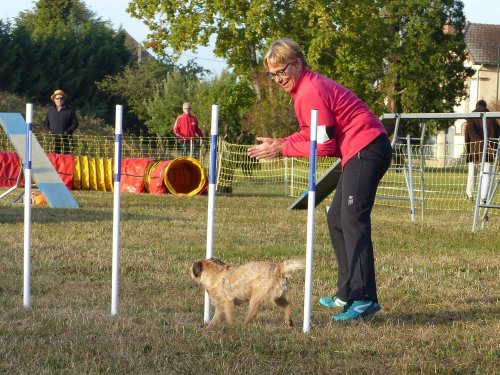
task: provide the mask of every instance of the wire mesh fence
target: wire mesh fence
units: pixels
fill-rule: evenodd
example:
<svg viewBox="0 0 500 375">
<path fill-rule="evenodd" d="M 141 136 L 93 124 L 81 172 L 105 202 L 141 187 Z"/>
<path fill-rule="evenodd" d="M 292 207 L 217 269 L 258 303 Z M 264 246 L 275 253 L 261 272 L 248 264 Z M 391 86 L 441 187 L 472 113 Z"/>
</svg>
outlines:
<svg viewBox="0 0 500 375">
<path fill-rule="evenodd" d="M 474 204 L 466 195 L 467 182 L 470 168 L 465 156 L 463 144 L 435 144 L 412 145 L 400 144 L 394 145 L 392 166 L 381 181 L 378 191 L 377 204 L 400 207 L 409 207 L 410 195 L 412 191 L 417 210 L 473 210 Z M 298 197 L 308 189 L 309 163 L 308 158 L 278 158 L 268 161 L 258 161 L 247 156 L 248 145 L 238 145 L 220 141 L 218 147 L 217 191 L 221 193 L 234 193 L 253 191 L 259 194 L 281 194 L 292 197 Z M 181 156 L 190 156 L 199 160 L 201 165 L 208 170 L 210 147 L 209 138 L 195 140 L 181 145 L 175 137 L 145 137 L 123 136 L 122 158 L 148 158 L 156 160 L 172 160 Z M 79 156 L 102 158 L 112 158 L 114 154 L 114 136 L 103 136 L 74 135 L 69 140 L 66 152 Z M 35 135 L 42 148 L 48 153 L 54 152 L 55 143 L 53 136 L 44 133 Z M 326 170 L 334 163 L 335 158 L 317 158 L 317 178 L 321 177 Z M 495 175 L 499 169 L 498 160 L 492 165 L 491 176 L 488 181 L 491 192 L 499 182 Z M 6 135 L 0 132 L 0 151 L 14 151 Z M 491 204 L 500 204 L 500 191 L 492 195 Z M 479 180 L 479 175 L 475 180 L 475 191 Z"/>
</svg>

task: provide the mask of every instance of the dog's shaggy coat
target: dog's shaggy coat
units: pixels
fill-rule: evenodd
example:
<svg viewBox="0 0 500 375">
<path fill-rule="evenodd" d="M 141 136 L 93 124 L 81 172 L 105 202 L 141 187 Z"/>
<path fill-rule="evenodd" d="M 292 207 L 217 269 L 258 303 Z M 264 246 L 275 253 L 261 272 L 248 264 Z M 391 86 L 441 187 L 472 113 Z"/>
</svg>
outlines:
<svg viewBox="0 0 500 375">
<path fill-rule="evenodd" d="M 260 307 L 269 300 L 273 302 L 284 310 L 284 321 L 286 326 L 292 326 L 292 306 L 286 295 L 288 288 L 288 277 L 292 271 L 305 268 L 305 260 L 290 260 L 279 263 L 264 261 L 257 261 L 239 265 L 227 265 L 219 259 L 212 258 L 199 260 L 193 263 L 191 270 L 191 276 L 194 281 L 202 285 L 206 290 L 215 309 L 214 316 L 208 325 L 213 325 L 220 322 L 223 316 L 230 325 L 233 321 L 233 314 L 234 306 L 249 301 L 249 306 L 245 323 L 251 322 L 255 317 Z"/>
</svg>

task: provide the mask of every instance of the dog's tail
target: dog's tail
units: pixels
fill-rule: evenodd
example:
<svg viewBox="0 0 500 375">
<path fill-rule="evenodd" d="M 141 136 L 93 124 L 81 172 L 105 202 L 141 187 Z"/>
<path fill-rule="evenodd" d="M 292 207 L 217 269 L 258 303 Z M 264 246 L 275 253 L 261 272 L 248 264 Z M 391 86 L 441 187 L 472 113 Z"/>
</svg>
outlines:
<svg viewBox="0 0 500 375">
<path fill-rule="evenodd" d="M 292 260 L 288 260 L 281 263 L 282 273 L 285 277 L 286 276 L 293 272 L 297 270 L 304 269 L 306 264 L 306 260 L 304 259 L 296 259 Z"/>
</svg>

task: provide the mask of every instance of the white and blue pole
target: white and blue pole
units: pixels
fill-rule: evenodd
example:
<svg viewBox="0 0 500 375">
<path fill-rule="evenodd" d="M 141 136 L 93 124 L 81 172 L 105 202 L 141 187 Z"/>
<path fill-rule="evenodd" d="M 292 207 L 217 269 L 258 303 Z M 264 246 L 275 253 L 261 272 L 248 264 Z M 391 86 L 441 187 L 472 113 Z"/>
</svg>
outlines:
<svg viewBox="0 0 500 375">
<path fill-rule="evenodd" d="M 213 257 L 214 237 L 214 227 L 215 205 L 216 180 L 217 162 L 218 125 L 218 105 L 212 105 L 211 129 L 210 152 L 209 184 L 208 189 L 208 209 L 207 232 L 206 259 Z M 204 322 L 208 323 L 211 317 L 210 302 L 209 297 L 207 292 L 205 292 L 204 313 Z"/>
<path fill-rule="evenodd" d="M 31 212 L 31 191 L 32 169 L 32 145 L 33 123 L 33 104 L 29 103 L 26 106 L 26 142 L 24 170 L 24 183 L 25 187 L 24 196 L 24 261 L 23 304 L 24 308 L 29 309 L 31 306 L 30 280 L 31 276 Z"/>
<path fill-rule="evenodd" d="M 314 108 L 311 112 L 310 141 L 309 177 L 308 202 L 307 227 L 306 256 L 305 285 L 304 302 L 304 309 L 303 332 L 309 332 L 311 323 L 312 279 L 314 246 L 314 222 L 316 186 L 315 178 L 316 174 L 316 161 L 317 137 L 318 111 Z"/>
<path fill-rule="evenodd" d="M 113 190 L 114 194 L 113 215 L 113 229 L 112 252 L 112 291 L 111 312 L 112 316 L 118 315 L 119 306 L 119 276 L 120 254 L 119 242 L 120 236 L 120 193 L 121 171 L 122 143 L 122 129 L 123 109 L 122 105 L 116 105 L 115 128 L 115 138 L 114 171 L 114 185 Z"/>
</svg>

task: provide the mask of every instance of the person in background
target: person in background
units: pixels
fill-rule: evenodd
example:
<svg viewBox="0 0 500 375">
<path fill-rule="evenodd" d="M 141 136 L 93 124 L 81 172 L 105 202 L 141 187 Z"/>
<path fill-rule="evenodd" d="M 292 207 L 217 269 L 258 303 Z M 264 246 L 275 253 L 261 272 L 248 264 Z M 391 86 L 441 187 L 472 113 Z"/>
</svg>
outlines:
<svg viewBox="0 0 500 375">
<path fill-rule="evenodd" d="M 63 90 L 58 89 L 51 95 L 51 99 L 54 103 L 54 105 L 49 107 L 46 114 L 43 126 L 46 132 L 52 135 L 54 138 L 55 147 L 54 152 L 59 154 L 64 153 L 70 153 L 70 142 L 72 133 L 78 128 L 79 123 L 74 110 L 66 103 L 67 95 Z"/>
<path fill-rule="evenodd" d="M 359 318 L 375 313 L 381 309 L 378 300 L 375 275 L 374 255 L 371 237 L 371 214 L 379 181 L 390 166 L 392 150 L 385 128 L 377 117 L 369 109 L 367 105 L 346 88 L 336 82 L 309 69 L 299 45 L 291 39 L 285 38 L 273 42 L 264 58 L 264 65 L 267 70 L 267 76 L 289 94 L 294 101 L 294 108 L 300 130 L 284 138 L 256 138 L 260 143 L 249 148 L 248 155 L 257 159 L 270 159 L 282 155 L 288 157 L 308 157 L 310 146 L 310 131 L 311 109 L 318 109 L 318 135 L 317 156 L 332 156 L 341 158 L 342 172 L 331 204 L 327 215 L 328 227 L 338 266 L 338 278 L 336 291 L 332 296 L 320 298 L 320 304 L 329 308 L 342 308 L 341 312 L 332 316 L 333 321 L 345 321 Z"/>
<path fill-rule="evenodd" d="M 476 118 L 474 119 L 467 119 L 467 124 L 465 130 L 466 160 L 468 164 L 468 174 L 466 192 L 466 200 L 473 200 L 476 181 L 476 177 L 478 169 L 477 166 L 481 165 L 484 141 L 483 118 Z M 488 142 L 488 145 L 484 168 L 484 173 L 481 185 L 480 199 L 482 203 L 486 203 L 491 178 L 492 166 L 495 157 L 497 142 Z M 489 117 L 486 122 L 487 128 L 487 134 L 488 138 L 500 138 L 500 127 L 495 119 Z M 476 104 L 475 109 L 471 112 L 489 112 L 485 100 L 479 100 Z"/>
<path fill-rule="evenodd" d="M 202 130 L 198 127 L 198 120 L 195 116 L 191 114 L 191 104 L 186 101 L 183 105 L 183 114 L 178 117 L 177 118 L 174 125 L 173 130 L 174 135 L 178 138 L 179 145 L 183 155 L 188 155 L 188 150 L 192 150 L 195 156 L 197 156 L 201 140 L 199 139 L 204 137 Z M 196 137 L 200 138 L 196 141 Z"/>
</svg>

